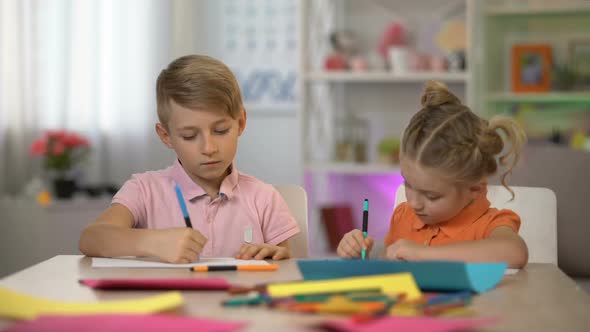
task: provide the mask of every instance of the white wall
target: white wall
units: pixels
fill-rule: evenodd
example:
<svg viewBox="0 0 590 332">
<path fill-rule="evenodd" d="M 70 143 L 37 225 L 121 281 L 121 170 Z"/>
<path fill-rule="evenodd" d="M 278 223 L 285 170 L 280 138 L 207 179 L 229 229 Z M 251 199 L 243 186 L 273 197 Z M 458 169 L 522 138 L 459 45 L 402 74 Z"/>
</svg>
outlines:
<svg viewBox="0 0 590 332">
<path fill-rule="evenodd" d="M 268 110 L 253 109 L 247 110 L 248 116 L 246 129 L 239 142 L 238 152 L 236 158 L 236 165 L 240 171 L 254 176 L 267 183 L 280 184 L 303 184 L 303 167 L 301 147 L 301 137 L 299 107 L 293 107 L 292 109 Z M 220 2 L 212 0 L 200 0 L 195 2 L 183 1 L 187 5 L 192 5 L 193 18 L 194 30 L 192 50 L 197 53 L 223 58 L 218 36 L 215 33 L 220 13 Z M 179 43 L 185 38 L 188 42 L 188 37 L 178 38 Z M 185 48 L 185 52 L 190 53 L 191 49 Z"/>
<path fill-rule="evenodd" d="M 302 184 L 303 170 L 301 157 L 300 128 L 298 110 L 294 108 L 290 110 L 282 110 L 278 112 L 254 110 L 248 111 L 247 127 L 239 142 L 239 147 L 236 159 L 236 165 L 240 171 L 249 174 L 269 183 L 278 184 Z M 215 30 L 208 28 L 213 25 L 207 20 L 215 20 L 211 15 L 211 7 L 216 5 L 215 1 L 203 0 L 176 0 L 173 5 L 172 46 L 170 61 L 183 55 L 199 53 L 218 57 Z M 153 154 L 149 157 L 148 164 L 138 167 L 138 171 L 167 167 L 174 155 L 158 141 L 154 131 L 153 138 Z M 118 175 L 117 179 L 123 180 Z"/>
<path fill-rule="evenodd" d="M 239 143 L 236 165 L 241 171 L 254 176 L 266 182 L 276 184 L 302 184 L 302 175 L 303 171 L 300 142 L 300 130 L 298 116 L 295 111 L 282 115 L 271 115 L 267 113 L 261 113 L 251 112 L 248 116 L 248 121 L 246 129 Z"/>
</svg>

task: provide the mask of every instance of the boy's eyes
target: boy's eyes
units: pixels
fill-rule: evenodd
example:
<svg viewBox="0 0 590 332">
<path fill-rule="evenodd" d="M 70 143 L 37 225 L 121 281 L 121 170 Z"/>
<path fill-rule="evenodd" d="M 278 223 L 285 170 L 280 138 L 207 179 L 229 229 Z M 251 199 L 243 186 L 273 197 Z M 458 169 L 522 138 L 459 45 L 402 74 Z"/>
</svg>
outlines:
<svg viewBox="0 0 590 332">
<path fill-rule="evenodd" d="M 214 134 L 223 135 L 229 132 L 230 129 L 228 128 L 226 129 L 216 129 L 212 132 L 214 132 Z M 182 139 L 187 140 L 191 140 L 195 138 L 196 138 L 197 134 L 184 134 L 186 135 L 181 135 Z"/>
<path fill-rule="evenodd" d="M 217 134 L 226 134 L 229 130 L 229 128 L 225 129 L 223 129 L 213 131 Z"/>
<path fill-rule="evenodd" d="M 438 196 L 426 195 L 426 198 L 431 201 L 435 201 L 439 199 L 440 198 L 442 197 L 440 196 Z"/>
</svg>

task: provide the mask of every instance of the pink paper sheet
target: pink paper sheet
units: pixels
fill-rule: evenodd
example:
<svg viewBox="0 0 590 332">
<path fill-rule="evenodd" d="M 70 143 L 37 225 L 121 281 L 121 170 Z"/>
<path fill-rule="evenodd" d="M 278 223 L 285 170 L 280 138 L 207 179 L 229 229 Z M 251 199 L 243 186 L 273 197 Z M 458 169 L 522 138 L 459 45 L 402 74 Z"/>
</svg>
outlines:
<svg viewBox="0 0 590 332">
<path fill-rule="evenodd" d="M 235 322 L 204 319 L 189 318 L 165 315 L 85 315 L 81 316 L 42 316 L 34 320 L 15 324 L 6 332 L 68 332 L 72 331 L 99 332 L 113 332 L 117 331 L 134 332 L 153 332 L 170 331 L 179 332 L 183 331 L 220 332 L 227 332 L 236 331 L 246 326 L 246 322 Z"/>
<path fill-rule="evenodd" d="M 218 278 L 195 278 L 161 279 L 142 279 L 138 278 L 134 279 L 81 279 L 80 283 L 92 288 L 103 289 L 162 289 L 185 290 L 225 290 L 230 288 L 230 284 L 223 278 L 216 277 Z"/>
<path fill-rule="evenodd" d="M 413 317 L 395 317 L 388 316 L 364 322 L 356 322 L 351 319 L 341 320 L 332 320 L 321 323 L 320 326 L 331 331 L 348 332 L 378 332 L 393 331 L 416 332 L 442 332 L 459 331 L 486 325 L 493 324 L 497 320 L 493 318 L 463 319 L 449 318 Z"/>
</svg>

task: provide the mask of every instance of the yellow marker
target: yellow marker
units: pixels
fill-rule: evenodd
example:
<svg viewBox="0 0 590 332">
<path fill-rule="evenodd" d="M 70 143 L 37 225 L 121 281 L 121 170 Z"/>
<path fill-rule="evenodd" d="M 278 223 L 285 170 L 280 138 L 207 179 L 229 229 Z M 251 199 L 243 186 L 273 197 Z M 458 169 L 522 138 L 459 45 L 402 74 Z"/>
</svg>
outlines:
<svg viewBox="0 0 590 332">
<path fill-rule="evenodd" d="M 168 292 L 163 294 L 142 299 L 117 301 L 110 301 L 82 303 L 52 301 L 31 296 L 0 287 L 0 317 L 15 319 L 33 319 L 42 314 L 58 314 L 62 315 L 75 314 L 120 313 L 147 314 L 171 310 L 176 308 L 182 305 L 183 299 L 180 292 Z"/>
<path fill-rule="evenodd" d="M 409 317 L 420 316 L 422 315 L 422 311 L 414 304 L 400 303 L 396 303 L 390 310 L 390 315 L 397 316 L 407 316 Z"/>
<path fill-rule="evenodd" d="M 296 295 L 303 295 L 353 291 L 371 289 L 378 289 L 385 294 L 397 294 L 406 293 L 406 299 L 411 300 L 420 298 L 421 294 L 411 273 L 401 273 L 336 279 L 311 281 L 293 282 L 267 285 L 267 290 L 271 297 L 286 297 Z"/>
<path fill-rule="evenodd" d="M 367 313 L 375 312 L 384 308 L 386 304 L 383 302 L 355 302 L 350 300 L 343 296 L 335 296 L 326 302 L 318 304 L 317 308 L 317 312 L 322 313 L 346 314 L 350 314 Z"/>
</svg>

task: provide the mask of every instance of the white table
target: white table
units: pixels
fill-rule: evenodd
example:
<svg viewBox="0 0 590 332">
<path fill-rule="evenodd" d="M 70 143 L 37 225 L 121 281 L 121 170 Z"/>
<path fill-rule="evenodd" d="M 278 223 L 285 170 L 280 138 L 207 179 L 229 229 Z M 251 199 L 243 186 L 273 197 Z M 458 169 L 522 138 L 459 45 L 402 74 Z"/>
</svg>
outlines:
<svg viewBox="0 0 590 332">
<path fill-rule="evenodd" d="M 555 266 L 550 264 L 531 264 L 517 274 L 505 277 L 497 288 L 475 298 L 472 306 L 478 313 L 502 318 L 500 323 L 480 331 L 587 331 L 590 327 L 590 296 Z M 194 277 L 198 275 L 185 269 L 92 269 L 90 258 L 72 255 L 61 255 L 48 260 L 0 280 L 0 286 L 33 295 L 50 299 L 68 301 L 92 301 L 136 298 L 162 293 L 158 291 L 96 291 L 79 284 L 77 279 L 84 278 L 130 277 Z M 264 307 L 247 307 L 229 308 L 221 306 L 221 302 L 230 296 L 224 292 L 182 291 L 186 303 L 178 312 L 186 315 L 227 320 L 241 320 L 250 322 L 245 331 L 292 331 L 311 330 L 311 326 L 325 317 L 275 311 Z M 240 271 L 212 272 L 207 275 L 220 276 L 235 284 L 253 285 L 264 282 L 297 280 L 301 278 L 295 260 L 279 261 L 280 269 L 275 272 L 246 272 Z M 10 322 L 0 320 L 0 330 Z M 207 276 L 205 272 L 197 276 Z"/>
</svg>

